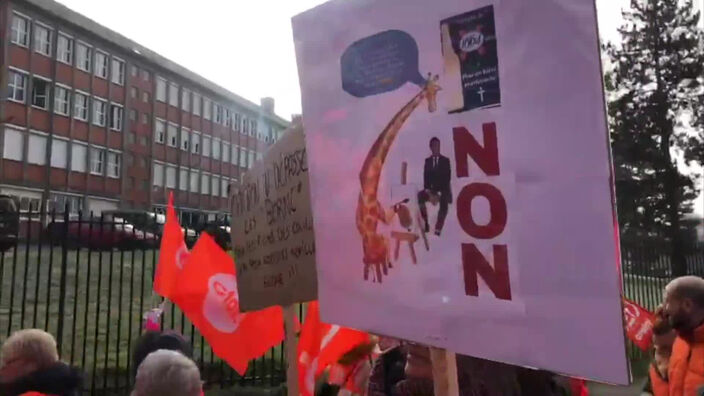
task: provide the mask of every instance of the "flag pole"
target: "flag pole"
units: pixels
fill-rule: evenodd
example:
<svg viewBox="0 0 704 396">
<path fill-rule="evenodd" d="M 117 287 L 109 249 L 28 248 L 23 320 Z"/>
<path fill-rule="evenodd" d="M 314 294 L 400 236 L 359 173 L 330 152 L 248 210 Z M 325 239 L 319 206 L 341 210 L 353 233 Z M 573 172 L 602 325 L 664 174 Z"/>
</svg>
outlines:
<svg viewBox="0 0 704 396">
<path fill-rule="evenodd" d="M 455 353 L 442 349 L 430 347 L 430 355 L 432 364 L 434 391 L 434 396 L 459 396 L 457 369 Z"/>
<path fill-rule="evenodd" d="M 288 396 L 299 396 L 298 381 L 298 373 L 297 350 L 298 341 L 295 333 L 296 311 L 296 307 L 294 303 L 283 307 L 284 322 L 285 328 L 285 350 L 287 366 L 286 376 L 287 380 L 287 392 Z"/>
</svg>

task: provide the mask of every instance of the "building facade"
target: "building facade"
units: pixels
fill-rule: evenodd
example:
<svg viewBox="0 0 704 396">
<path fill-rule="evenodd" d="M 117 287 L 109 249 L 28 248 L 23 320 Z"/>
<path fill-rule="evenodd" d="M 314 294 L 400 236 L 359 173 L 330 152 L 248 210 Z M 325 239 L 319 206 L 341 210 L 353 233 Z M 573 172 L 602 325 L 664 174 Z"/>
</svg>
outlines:
<svg viewBox="0 0 704 396">
<path fill-rule="evenodd" d="M 162 209 L 166 203 L 167 191 L 173 190 L 177 206 L 184 212 L 213 214 L 226 212 L 227 186 L 238 179 L 286 129 L 288 122 L 274 114 L 274 99 L 264 98 L 260 106 L 250 102 L 56 2 L 48 0 L 12 0 L 0 2 L 0 55 L 0 82 L 5 88 L 0 95 L 0 193 L 18 197 L 22 210 L 62 210 L 67 204 L 71 212 L 92 211 L 95 215 L 106 209 Z"/>
</svg>

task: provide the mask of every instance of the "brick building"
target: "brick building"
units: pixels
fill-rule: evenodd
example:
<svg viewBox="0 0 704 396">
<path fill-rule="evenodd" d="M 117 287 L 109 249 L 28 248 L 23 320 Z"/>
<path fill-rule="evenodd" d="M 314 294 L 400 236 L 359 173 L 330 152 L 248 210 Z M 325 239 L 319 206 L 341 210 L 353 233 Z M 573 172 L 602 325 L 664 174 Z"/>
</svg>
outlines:
<svg viewBox="0 0 704 396">
<path fill-rule="evenodd" d="M 167 189 L 174 189 L 177 206 L 183 211 L 213 214 L 226 211 L 226 186 L 237 179 L 287 127 L 287 121 L 275 115 L 273 99 L 264 98 L 260 106 L 252 103 L 54 1 L 46 0 L 12 0 L 0 2 L 0 82 L 5 88 L 0 95 L 0 120 L 5 120 L 0 129 L 0 193 L 17 196 L 23 209 L 39 210 L 42 204 L 49 210 L 63 208 L 67 203 L 73 213 L 79 210 L 99 212 L 108 209 L 147 209 L 164 208 Z"/>
</svg>

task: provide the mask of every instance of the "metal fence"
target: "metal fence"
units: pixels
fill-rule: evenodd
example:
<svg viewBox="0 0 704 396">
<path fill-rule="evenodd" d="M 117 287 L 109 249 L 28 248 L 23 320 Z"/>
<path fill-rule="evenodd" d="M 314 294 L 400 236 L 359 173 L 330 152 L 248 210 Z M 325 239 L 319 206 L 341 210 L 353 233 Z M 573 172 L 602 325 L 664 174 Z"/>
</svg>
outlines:
<svg viewBox="0 0 704 396">
<path fill-rule="evenodd" d="M 62 359 L 84 370 L 84 389 L 91 394 L 128 394 L 132 382 L 131 351 L 141 331 L 143 313 L 159 304 L 162 299 L 152 293 L 154 270 L 158 261 L 158 248 L 160 240 L 159 224 L 150 232 L 141 230 L 119 218 L 84 214 L 23 212 L 19 214 L 19 243 L 4 252 L 0 252 L 0 342 L 14 331 L 25 328 L 40 328 L 48 331 L 56 337 Z M 163 316 L 163 328 L 180 331 L 190 342 L 207 388 L 238 385 L 249 386 L 276 386 L 285 381 L 284 353 L 282 345 L 275 347 L 263 357 L 251 363 L 246 376 L 240 376 L 214 355 L 208 344 L 178 308 L 170 305 Z"/>
<path fill-rule="evenodd" d="M 19 214 L 19 239 L 17 245 L 0 254 L 0 342 L 14 331 L 24 328 L 42 328 L 56 336 L 62 359 L 84 370 L 86 392 L 93 394 L 127 394 L 132 382 L 131 351 L 141 331 L 143 313 L 159 304 L 162 299 L 152 293 L 154 271 L 158 261 L 159 227 L 144 231 L 120 218 L 81 214 L 71 215 L 67 211 L 62 213 L 23 212 Z M 181 332 L 191 343 L 207 388 L 233 386 L 277 386 L 285 381 L 284 345 L 276 346 L 263 357 L 251 363 L 246 376 L 240 376 L 214 355 L 207 343 L 177 307 L 169 306 L 163 317 L 163 327 Z M 623 241 L 622 246 L 622 262 L 625 296 L 651 310 L 662 302 L 662 290 L 671 277 L 668 244 Z M 699 244 L 688 249 L 686 256 L 689 274 L 704 275 L 704 245 Z M 629 344 L 629 354 L 632 359 L 646 358 L 646 354 Z M 199 230 L 190 234 L 195 239 Z"/>
</svg>

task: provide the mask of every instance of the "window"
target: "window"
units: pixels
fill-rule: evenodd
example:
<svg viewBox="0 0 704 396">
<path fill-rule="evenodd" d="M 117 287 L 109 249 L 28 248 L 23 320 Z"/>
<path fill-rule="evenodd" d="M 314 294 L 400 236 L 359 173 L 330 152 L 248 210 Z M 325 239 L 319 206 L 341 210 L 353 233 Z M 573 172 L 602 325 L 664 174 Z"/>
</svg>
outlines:
<svg viewBox="0 0 704 396">
<path fill-rule="evenodd" d="M 136 99 L 138 95 L 138 89 L 135 87 L 131 87 L 130 90 L 130 96 L 132 99 Z"/>
<path fill-rule="evenodd" d="M 99 51 L 95 51 L 95 61 L 94 74 L 99 77 L 106 79 L 108 76 L 108 56 L 106 53 Z"/>
<path fill-rule="evenodd" d="M 200 154 L 200 134 L 196 132 L 195 131 L 192 135 L 192 139 L 191 144 L 192 153 L 196 154 Z"/>
<path fill-rule="evenodd" d="M 91 48 L 85 44 L 78 41 L 76 45 L 77 68 L 86 72 L 90 72 L 91 68 Z"/>
<path fill-rule="evenodd" d="M 71 170 L 77 172 L 86 172 L 87 146 L 82 144 L 76 143 L 74 142 L 72 145 L 71 166 Z"/>
<path fill-rule="evenodd" d="M 241 115 L 237 113 L 234 115 L 234 119 L 233 126 L 235 131 L 239 132 L 240 129 Z"/>
<path fill-rule="evenodd" d="M 222 161 L 226 163 L 230 162 L 230 144 L 228 143 L 223 142 L 222 153 Z"/>
<path fill-rule="evenodd" d="M 238 151 L 239 147 L 236 145 L 234 143 L 231 147 L 231 164 L 233 165 L 237 165 L 238 163 Z"/>
<path fill-rule="evenodd" d="M 210 175 L 205 173 L 204 172 L 201 176 L 201 194 L 205 195 L 209 194 L 210 188 Z"/>
<path fill-rule="evenodd" d="M 128 144 L 134 144 L 136 140 L 135 134 L 136 133 L 128 132 L 127 136 L 127 140 Z"/>
<path fill-rule="evenodd" d="M 231 112 L 229 109 L 225 109 L 225 118 L 224 123 L 226 126 L 230 126 L 231 124 Z"/>
<path fill-rule="evenodd" d="M 34 51 L 47 56 L 51 56 L 52 43 L 51 42 L 51 35 L 52 31 L 47 27 L 37 23 L 35 23 L 34 28 Z"/>
<path fill-rule="evenodd" d="M 107 105 L 106 101 L 97 98 L 93 98 L 93 124 L 99 126 L 104 127 L 106 124 L 107 109 Z"/>
<path fill-rule="evenodd" d="M 156 92 L 156 99 L 161 102 L 166 102 L 166 80 L 160 77 L 157 77 Z"/>
<path fill-rule="evenodd" d="M 143 136 L 140 136 L 139 139 L 139 144 L 146 147 L 148 144 L 147 137 Z"/>
<path fill-rule="evenodd" d="M 169 83 L 169 104 L 172 106 L 177 107 L 178 105 L 178 85 L 177 85 L 173 83 Z"/>
<path fill-rule="evenodd" d="M 90 147 L 90 173 L 97 175 L 103 175 L 104 171 L 105 159 L 105 149 L 96 147 Z"/>
<path fill-rule="evenodd" d="M 198 191 L 198 183 L 199 177 L 197 171 L 191 170 L 190 173 L 190 178 L 189 182 L 190 192 L 197 193 Z"/>
<path fill-rule="evenodd" d="M 55 113 L 66 116 L 70 116 L 70 90 L 64 87 L 60 86 L 55 86 L 55 100 L 54 109 Z"/>
<path fill-rule="evenodd" d="M 213 139 L 212 148 L 212 158 L 218 160 L 220 159 L 220 150 L 221 148 L 220 139 Z"/>
<path fill-rule="evenodd" d="M 15 101 L 25 103 L 26 91 L 27 77 L 25 74 L 12 70 L 9 71 L 8 90 L 8 99 Z"/>
<path fill-rule="evenodd" d="M 111 104 L 110 109 L 110 129 L 117 131 L 122 131 L 123 121 L 123 107 L 115 104 Z M 135 117 L 136 120 L 136 114 Z"/>
<path fill-rule="evenodd" d="M 208 158 L 211 154 L 211 139 L 208 135 L 203 135 L 202 139 L 203 139 L 202 151 L 202 155 Z"/>
<path fill-rule="evenodd" d="M 169 123 L 168 125 L 167 132 L 167 142 L 168 146 L 173 147 L 178 147 L 178 129 L 176 125 L 174 124 Z"/>
<path fill-rule="evenodd" d="M 199 116 L 201 115 L 201 96 L 195 93 L 193 95 L 193 114 Z"/>
<path fill-rule="evenodd" d="M 249 123 L 247 119 L 243 117 L 242 120 L 242 126 L 241 130 L 243 134 L 248 134 L 248 133 L 249 127 L 248 129 Z"/>
<path fill-rule="evenodd" d="M 131 65 L 130 69 L 130 73 L 131 77 L 137 77 L 139 72 L 139 68 L 135 65 Z"/>
<path fill-rule="evenodd" d="M 183 89 L 182 93 L 181 106 L 182 110 L 186 111 L 190 111 L 190 91 L 186 89 Z"/>
<path fill-rule="evenodd" d="M 142 123 L 146 125 L 148 125 L 150 122 L 150 115 L 147 113 L 143 113 L 142 116 Z"/>
<path fill-rule="evenodd" d="M 214 104 L 215 110 L 215 122 L 221 124 L 223 124 L 224 119 L 223 114 L 223 108 L 222 106 L 218 104 Z"/>
<path fill-rule="evenodd" d="M 144 81 L 150 81 L 150 73 L 149 71 L 145 69 L 141 69 L 141 76 Z"/>
<path fill-rule="evenodd" d="M 256 154 L 254 150 L 250 150 L 249 152 L 249 156 L 248 167 L 249 168 L 251 169 L 254 164 L 255 160 L 255 154 Z"/>
<path fill-rule="evenodd" d="M 166 126 L 165 121 L 158 119 L 157 119 L 155 123 L 155 136 L 154 138 L 156 143 L 163 144 L 165 139 L 165 132 Z"/>
<path fill-rule="evenodd" d="M 203 116 L 206 120 L 210 120 L 211 118 L 211 110 L 212 105 L 210 100 L 206 98 L 203 98 Z"/>
<path fill-rule="evenodd" d="M 143 102 L 148 103 L 150 102 L 150 96 L 149 92 L 143 92 L 142 94 L 142 98 Z"/>
<path fill-rule="evenodd" d="M 59 33 L 57 40 L 57 59 L 62 62 L 71 65 L 73 60 L 73 39 L 63 34 Z"/>
<path fill-rule="evenodd" d="M 23 134 L 21 131 L 9 128 L 5 128 L 4 131 L 3 158 L 16 161 L 22 161 L 23 155 Z"/>
<path fill-rule="evenodd" d="M 119 178 L 121 171 L 121 154 L 119 153 L 110 151 L 108 154 L 108 159 L 107 176 L 113 178 Z"/>
<path fill-rule="evenodd" d="M 79 119 L 77 120 L 87 121 L 88 117 L 88 96 L 84 94 L 76 92 L 74 95 L 74 118 Z"/>
<path fill-rule="evenodd" d="M 111 81 L 116 84 L 120 85 L 124 85 L 125 69 L 125 63 L 121 60 L 113 57 L 111 64 Z"/>
<path fill-rule="evenodd" d="M 67 141 L 58 139 L 55 136 L 52 140 L 51 156 L 50 163 L 51 167 L 66 169 L 67 165 L 67 157 L 68 143 Z"/>
<path fill-rule="evenodd" d="M 134 157 L 133 155 L 129 153 L 125 153 L 125 162 L 126 166 L 130 167 L 133 166 L 134 162 Z"/>
<path fill-rule="evenodd" d="M 174 166 L 167 165 L 166 170 L 166 187 L 172 189 L 176 187 L 176 180 L 177 168 Z"/>
<path fill-rule="evenodd" d="M 22 46 L 27 47 L 29 44 L 29 20 L 23 17 L 13 13 L 12 20 L 11 35 L 11 39 L 12 43 Z"/>
<path fill-rule="evenodd" d="M 257 152 L 256 155 L 256 161 L 258 161 L 262 160 L 263 156 L 264 155 L 260 152 Z"/>
<path fill-rule="evenodd" d="M 189 150 L 190 138 L 189 130 L 186 128 L 181 128 L 181 148 L 182 150 L 187 152 Z"/>
<path fill-rule="evenodd" d="M 222 178 L 221 181 L 221 187 L 220 191 L 221 193 L 221 197 L 226 198 L 227 198 L 228 187 L 229 183 L 228 179 Z"/>
<path fill-rule="evenodd" d="M 243 148 L 242 148 L 239 154 L 239 166 L 242 168 L 247 168 L 247 161 L 248 157 L 247 153 L 247 149 Z"/>
<path fill-rule="evenodd" d="M 163 186 L 163 180 L 164 176 L 163 171 L 163 165 L 155 162 L 153 165 L 153 185 L 156 186 Z"/>
<path fill-rule="evenodd" d="M 32 105 L 39 108 L 46 109 L 48 108 L 48 102 L 50 87 L 50 83 L 46 80 L 40 78 L 34 77 L 32 80 Z"/>
<path fill-rule="evenodd" d="M 255 120 L 251 120 L 250 135 L 251 136 L 256 136 L 257 134 L 257 121 Z"/>
<path fill-rule="evenodd" d="M 187 191 L 188 189 L 188 184 L 189 174 L 188 169 L 184 168 L 180 168 L 179 171 L 179 190 L 183 191 Z"/>
<path fill-rule="evenodd" d="M 220 185 L 220 178 L 215 175 L 213 175 L 211 179 L 211 187 L 212 185 L 211 192 L 212 196 L 217 196 L 219 195 Z"/>
<path fill-rule="evenodd" d="M 137 116 L 138 112 L 134 109 L 130 109 L 129 114 L 131 123 L 132 122 L 136 122 L 137 118 Z"/>
</svg>

